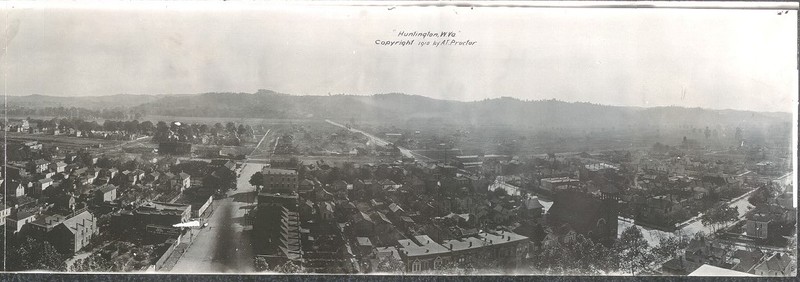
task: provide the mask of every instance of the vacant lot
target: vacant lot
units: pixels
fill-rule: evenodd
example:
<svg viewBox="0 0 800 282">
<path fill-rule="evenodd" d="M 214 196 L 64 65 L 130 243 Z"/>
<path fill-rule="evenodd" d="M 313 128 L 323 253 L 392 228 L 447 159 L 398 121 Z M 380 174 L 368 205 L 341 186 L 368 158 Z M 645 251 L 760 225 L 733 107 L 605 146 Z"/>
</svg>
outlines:
<svg viewBox="0 0 800 282">
<path fill-rule="evenodd" d="M 121 141 L 72 137 L 41 134 L 32 134 L 9 132 L 8 131 L 7 136 L 9 142 L 18 141 L 22 142 L 33 141 L 37 141 L 41 143 L 45 146 L 74 147 L 75 148 L 94 147 L 101 144 L 104 147 L 118 145 L 124 143 Z"/>
</svg>

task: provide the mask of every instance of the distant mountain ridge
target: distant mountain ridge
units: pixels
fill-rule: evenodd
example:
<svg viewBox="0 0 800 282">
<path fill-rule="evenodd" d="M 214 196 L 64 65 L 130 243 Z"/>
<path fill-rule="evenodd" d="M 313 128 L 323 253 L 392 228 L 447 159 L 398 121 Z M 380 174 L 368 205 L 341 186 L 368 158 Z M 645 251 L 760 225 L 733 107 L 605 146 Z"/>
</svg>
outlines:
<svg viewBox="0 0 800 282">
<path fill-rule="evenodd" d="M 791 113 L 764 113 L 747 111 L 673 107 L 660 107 L 648 108 L 601 105 L 583 102 L 565 102 L 553 100 L 526 101 L 506 97 L 467 102 L 436 99 L 422 96 L 397 93 L 379 94 L 369 96 L 349 95 L 290 95 L 268 90 L 260 90 L 255 93 L 209 93 L 186 95 L 130 95 L 126 94 L 92 97 L 55 97 L 38 95 L 9 97 L 9 105 L 32 107 L 123 107 L 148 115 L 188 117 L 215 117 L 293 119 L 333 119 L 343 121 L 351 119 L 396 122 L 468 123 L 478 125 L 503 125 L 536 128 L 563 128 L 646 127 L 656 124 L 713 124 L 741 126 L 762 126 L 767 123 L 791 122 Z"/>
<path fill-rule="evenodd" d="M 13 106 L 35 108 L 58 107 L 80 107 L 94 110 L 112 108 L 127 108 L 136 106 L 155 101 L 169 95 L 120 94 L 101 96 L 80 96 L 74 97 L 50 96 L 36 94 L 24 96 L 7 96 L 8 106 Z"/>
</svg>

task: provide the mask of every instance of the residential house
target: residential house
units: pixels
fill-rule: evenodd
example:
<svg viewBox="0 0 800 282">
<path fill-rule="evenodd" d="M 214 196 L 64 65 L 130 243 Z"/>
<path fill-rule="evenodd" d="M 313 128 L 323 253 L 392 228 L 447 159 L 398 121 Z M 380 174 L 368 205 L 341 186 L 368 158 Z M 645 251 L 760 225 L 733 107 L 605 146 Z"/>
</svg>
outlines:
<svg viewBox="0 0 800 282">
<path fill-rule="evenodd" d="M 42 173 L 47 170 L 50 163 L 50 162 L 47 161 L 42 159 L 36 159 L 38 160 L 34 160 L 29 163 L 29 168 L 36 173 Z"/>
<path fill-rule="evenodd" d="M 346 182 L 347 181 L 341 180 L 335 180 L 331 185 L 332 190 L 335 191 L 348 191 L 353 189 L 353 185 Z"/>
<path fill-rule="evenodd" d="M 779 252 L 775 253 L 754 268 L 752 273 L 761 276 L 784 276 L 794 275 L 791 273 L 792 261 L 790 256 Z"/>
<path fill-rule="evenodd" d="M 757 250 L 735 250 L 733 255 L 734 265 L 731 269 L 737 271 L 748 273 L 755 273 L 755 267 L 759 265 L 768 255 L 760 250 L 756 249 Z"/>
<path fill-rule="evenodd" d="M 189 174 L 182 172 L 178 174 L 180 175 L 179 176 L 181 185 L 181 191 L 182 191 L 190 187 L 191 187 L 191 178 Z"/>
<path fill-rule="evenodd" d="M 53 180 L 49 178 L 39 179 L 35 184 L 36 186 L 33 194 L 38 196 L 40 192 L 45 190 L 51 186 L 53 185 Z"/>
<path fill-rule="evenodd" d="M 6 223 L 6 218 L 11 215 L 12 206 L 6 206 L 2 204 L 0 204 L 0 225 L 5 225 Z"/>
<path fill-rule="evenodd" d="M 298 185 L 298 193 L 302 193 L 301 194 L 310 192 L 314 190 L 315 184 L 312 180 L 307 179 L 303 179 Z"/>
<path fill-rule="evenodd" d="M 35 220 L 37 214 L 33 213 L 24 211 L 15 211 L 17 212 L 12 212 L 12 214 L 6 218 L 6 222 L 8 225 L 8 230 L 13 231 L 13 233 L 17 233 L 21 231 L 25 225 Z"/>
<path fill-rule="evenodd" d="M 10 196 L 19 197 L 21 197 L 25 195 L 25 188 L 20 182 L 14 181 L 9 181 L 7 185 L 7 189 L 11 192 Z"/>
<path fill-rule="evenodd" d="M 543 205 L 539 201 L 537 197 L 529 197 L 531 198 L 524 199 L 521 206 L 519 208 L 519 215 L 524 218 L 540 218 L 543 213 Z"/>
<path fill-rule="evenodd" d="M 323 221 L 330 221 L 334 220 L 335 216 L 334 211 L 335 205 L 331 202 L 326 202 L 328 201 L 324 202 L 318 203 L 319 214 Z"/>
<path fill-rule="evenodd" d="M 59 173 L 64 172 L 66 168 L 67 164 L 66 163 L 62 161 L 57 161 L 59 162 L 51 163 L 49 166 L 51 170 L 56 172 Z"/>
<path fill-rule="evenodd" d="M 97 188 L 95 194 L 95 199 L 96 201 L 101 203 L 106 202 L 113 202 L 117 197 L 117 186 L 109 184 L 107 184 Z"/>
</svg>

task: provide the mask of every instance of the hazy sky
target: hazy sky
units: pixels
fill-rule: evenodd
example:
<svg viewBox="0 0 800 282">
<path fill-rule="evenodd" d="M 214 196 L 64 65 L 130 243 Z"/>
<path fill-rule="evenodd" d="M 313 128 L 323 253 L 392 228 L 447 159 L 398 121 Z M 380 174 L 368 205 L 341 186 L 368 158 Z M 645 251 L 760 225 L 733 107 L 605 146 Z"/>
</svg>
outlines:
<svg viewBox="0 0 800 282">
<path fill-rule="evenodd" d="M 170 6 L 127 10 L 2 8 L 3 43 L 9 46 L 0 61 L 8 95 L 44 94 L 61 96 L 121 94 L 181 94 L 223 91 L 251 93 L 263 88 L 291 94 L 368 94 L 398 92 L 448 99 L 471 100 L 507 96 L 529 99 L 555 99 L 617 105 L 650 106 L 677 105 L 769 111 L 791 111 L 797 98 L 797 11 L 782 15 L 772 10 L 482 8 L 342 7 L 281 7 L 273 5 L 254 11 L 230 9 L 212 12 L 201 9 L 183 10 Z M 380 46 L 374 40 L 401 40 L 397 32 L 455 31 L 457 40 L 477 41 L 474 46 Z"/>
</svg>

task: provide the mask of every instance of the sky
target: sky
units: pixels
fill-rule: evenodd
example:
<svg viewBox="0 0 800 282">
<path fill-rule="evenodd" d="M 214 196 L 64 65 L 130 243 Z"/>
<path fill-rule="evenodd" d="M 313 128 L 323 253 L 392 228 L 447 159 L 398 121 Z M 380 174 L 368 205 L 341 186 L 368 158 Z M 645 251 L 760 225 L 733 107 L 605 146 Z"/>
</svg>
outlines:
<svg viewBox="0 0 800 282">
<path fill-rule="evenodd" d="M 443 99 L 469 101 L 506 96 L 527 100 L 555 99 L 627 106 L 676 106 L 790 112 L 797 106 L 797 10 L 779 16 L 776 10 L 682 9 L 439 7 L 394 7 L 263 4 L 249 11 L 235 5 L 209 9 L 158 3 L 154 5 L 130 5 L 123 9 L 34 5 L 0 6 L 0 29 L 5 31 L 0 43 L 6 48 L 0 59 L 4 91 L 9 95 L 87 96 L 121 94 L 189 94 L 211 92 L 256 92 L 259 88 L 300 95 L 407 93 Z M 456 41 L 475 41 L 472 46 L 386 46 L 375 42 L 414 39 L 416 44 L 425 39 L 398 36 L 398 32 L 454 32 Z"/>
</svg>

